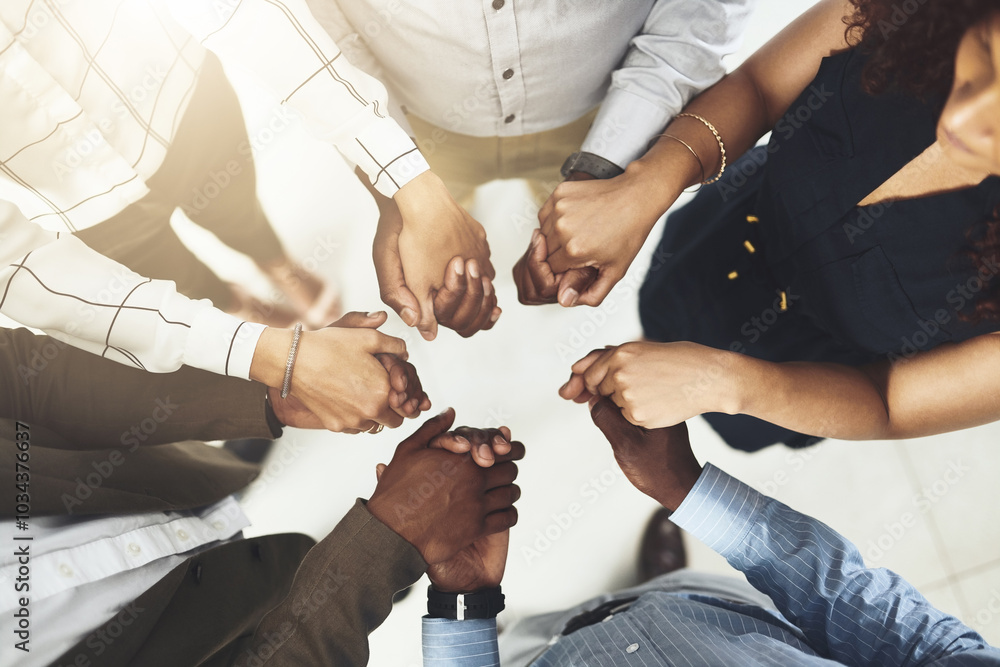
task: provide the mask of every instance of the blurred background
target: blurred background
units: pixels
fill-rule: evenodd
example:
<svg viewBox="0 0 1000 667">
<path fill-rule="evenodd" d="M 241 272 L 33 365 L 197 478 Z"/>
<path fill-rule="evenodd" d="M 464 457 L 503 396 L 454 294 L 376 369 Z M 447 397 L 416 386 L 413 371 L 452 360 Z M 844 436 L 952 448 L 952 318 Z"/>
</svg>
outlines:
<svg viewBox="0 0 1000 667">
<path fill-rule="evenodd" d="M 565 608 L 591 596 L 634 583 L 639 539 L 656 505 L 622 478 L 607 443 L 591 422 L 585 406 L 563 402 L 555 392 L 568 377 L 570 365 L 592 349 L 640 337 L 636 297 L 659 226 L 627 276 L 599 309 L 519 306 L 509 269 L 524 251 L 537 220 L 527 188 L 518 182 L 498 182 L 481 189 L 472 214 L 486 226 L 498 275 L 495 285 L 504 313 L 494 329 L 466 340 L 445 329 L 434 342 L 426 343 L 392 314 L 384 332 L 405 338 L 436 413 L 451 405 L 457 409 L 459 425 L 508 426 L 529 451 L 521 466 L 520 522 L 513 531 L 504 588 L 508 603 L 500 623 L 508 625 L 525 615 Z M 991 509 L 1000 505 L 1000 424 L 921 440 L 889 442 L 826 442 L 802 451 L 775 446 L 751 456 L 728 448 L 701 419 L 689 423 L 695 454 L 784 502 L 826 522 L 856 542 L 870 565 L 893 569 L 919 588 L 933 603 L 963 620 L 1000 645 L 1000 528 Z M 260 198 L 293 258 L 341 288 L 346 310 L 372 311 L 382 309 L 370 256 L 377 210 L 337 152 L 311 138 L 297 120 L 286 124 L 284 110 L 250 78 L 230 72 L 242 101 L 257 162 Z M 348 436 L 286 429 L 244 502 L 253 524 L 247 535 L 300 531 L 320 540 L 359 497 L 368 497 L 375 486 L 375 463 L 388 462 L 397 443 L 418 426 L 410 421 L 401 428 L 376 435 Z M 420 618 L 425 609 L 424 579 L 370 638 L 373 667 L 420 665 Z M 177 214 L 174 223 L 183 238 L 223 276 L 269 299 L 267 283 L 253 264 Z M 734 67 L 811 4 L 812 0 L 761 0 L 741 50 L 727 61 Z M 722 559 L 698 543 L 687 541 L 690 568 L 739 576 Z M 574 518 L 567 512 L 572 503 L 583 507 Z"/>
</svg>

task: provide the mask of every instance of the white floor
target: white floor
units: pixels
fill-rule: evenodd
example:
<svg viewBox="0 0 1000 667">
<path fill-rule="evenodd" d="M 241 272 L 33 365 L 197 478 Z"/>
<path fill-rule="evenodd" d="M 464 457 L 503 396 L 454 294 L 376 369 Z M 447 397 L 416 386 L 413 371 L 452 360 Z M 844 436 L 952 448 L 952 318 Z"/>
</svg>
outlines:
<svg viewBox="0 0 1000 667">
<path fill-rule="evenodd" d="M 454 405 L 460 422 L 475 426 L 507 424 L 529 449 L 521 470 L 520 524 L 514 529 L 505 586 L 509 606 L 505 620 L 566 606 L 631 581 L 640 533 L 655 505 L 621 478 L 607 444 L 590 421 L 585 407 L 564 403 L 556 394 L 574 360 L 594 347 L 623 342 L 640 335 L 634 288 L 644 273 L 645 260 L 638 261 L 622 287 L 599 310 L 520 307 L 508 270 L 526 246 L 535 218 L 524 187 L 516 183 L 497 183 L 482 189 L 474 212 L 487 227 L 498 272 L 497 291 L 505 313 L 494 330 L 466 341 L 447 331 L 431 344 L 408 332 L 393 315 L 386 331 L 405 337 L 436 411 Z M 1000 530 L 994 509 L 1000 501 L 1000 454 L 996 450 L 1000 425 L 911 442 L 827 443 L 803 452 L 776 447 L 750 457 L 728 449 L 700 419 L 690 425 L 697 454 L 795 507 L 822 519 L 859 543 L 870 564 L 892 568 L 913 582 L 941 607 L 956 614 L 996 642 L 1000 642 Z M 275 134 L 266 128 L 275 115 L 273 101 L 239 78 L 259 164 L 261 196 L 280 234 L 300 260 L 343 286 L 347 308 L 367 311 L 381 308 L 369 253 L 375 212 L 334 150 L 314 143 L 297 123 Z M 395 444 L 416 427 L 411 423 L 396 431 L 353 437 L 287 430 L 247 500 L 254 533 L 301 531 L 321 539 L 358 496 L 367 496 L 375 486 L 374 464 L 389 460 Z M 420 665 L 421 589 L 395 608 L 385 625 L 371 636 L 372 666 Z M 740 59 L 813 2 L 809 0 L 762 0 Z M 251 267 L 202 240 L 201 246 L 228 274 L 254 286 Z M 689 540 L 689 565 L 702 570 L 731 574 L 724 560 Z M 583 514 L 568 526 L 563 516 L 572 502 L 582 504 Z"/>
</svg>

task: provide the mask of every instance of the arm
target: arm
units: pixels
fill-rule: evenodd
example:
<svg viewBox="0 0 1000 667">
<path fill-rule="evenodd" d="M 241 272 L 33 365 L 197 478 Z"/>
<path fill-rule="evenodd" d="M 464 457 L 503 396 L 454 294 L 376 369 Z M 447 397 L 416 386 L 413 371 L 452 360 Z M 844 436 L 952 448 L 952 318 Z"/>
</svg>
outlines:
<svg viewBox="0 0 1000 667">
<path fill-rule="evenodd" d="M 721 59 L 737 50 L 747 21 L 756 2 L 752 0 L 717 0 L 709 2 L 692 2 L 688 0 L 660 0 L 654 4 L 640 34 L 633 39 L 622 65 L 612 76 L 612 84 L 581 150 L 607 159 L 622 169 L 645 152 L 651 139 L 697 94 L 720 80 L 726 72 Z"/>
<path fill-rule="evenodd" d="M 728 560 L 733 567 L 745 573 L 752 586 L 770 596 L 783 615 L 802 631 L 821 654 L 848 665 L 923 665 L 977 651 L 970 664 L 1000 664 L 1000 651 L 989 646 L 980 635 L 954 617 L 934 608 L 914 587 L 890 570 L 867 568 L 857 547 L 826 525 L 757 492 L 709 464 L 671 519 Z"/>
<path fill-rule="evenodd" d="M 809 645 L 824 656 L 846 665 L 895 665 L 958 664 L 970 652 L 976 652 L 969 664 L 1000 664 L 1000 651 L 989 647 L 982 637 L 953 617 L 934 608 L 920 593 L 893 572 L 866 568 L 856 547 L 824 524 L 760 494 L 712 466 L 701 467 L 693 455 L 685 424 L 651 431 L 630 424 L 611 401 L 603 399 L 594 403 L 591 417 L 609 441 L 626 477 L 639 489 L 673 511 L 670 519 L 725 557 L 731 565 L 745 573 L 750 583 L 771 597 L 781 613 L 807 636 Z"/>
<path fill-rule="evenodd" d="M 697 120 L 685 117 L 671 122 L 664 131 L 689 144 L 698 158 L 677 140 L 661 138 L 641 158 L 630 163 L 623 174 L 612 179 L 561 183 L 539 213 L 540 228 L 547 240 L 550 266 L 556 274 L 585 266 L 598 268 L 597 280 L 577 299 L 578 304 L 598 306 L 628 269 L 656 221 L 667 211 L 684 189 L 712 177 L 721 167 L 721 152 L 714 136 Z M 683 111 L 707 118 L 722 136 L 729 156 L 734 159 L 750 149 L 777 121 L 814 78 L 824 57 L 848 47 L 843 17 L 854 12 L 848 0 L 821 0 L 753 55 L 743 65 L 692 101 Z"/>
<path fill-rule="evenodd" d="M 775 363 L 691 343 L 632 343 L 592 353 L 573 366 L 573 376 L 560 392 L 563 398 L 583 400 L 597 394 L 611 397 L 632 423 L 649 428 L 670 426 L 707 411 L 750 415 L 792 430 L 817 436 L 853 440 L 903 439 L 932 435 L 986 424 L 1000 418 L 1000 385 L 995 372 L 1000 360 L 1000 335 L 988 334 L 956 344 L 948 344 L 895 363 L 883 362 L 858 368 L 838 364 L 811 362 Z"/>
<path fill-rule="evenodd" d="M 485 279 L 495 278 L 484 228 L 453 200 L 442 180 L 430 171 L 428 164 L 406 132 L 385 113 L 388 103 L 386 90 L 381 83 L 352 65 L 308 10 L 305 0 L 243 0 L 237 3 L 207 3 L 202 0 L 170 0 L 170 11 L 194 36 L 219 55 L 224 64 L 249 69 L 283 101 L 301 112 L 307 125 L 319 139 L 332 143 L 348 160 L 364 170 L 376 190 L 396 202 L 404 224 L 399 236 L 400 259 L 408 284 L 419 301 L 419 311 L 404 319 L 409 326 L 417 326 L 425 339 L 434 340 L 437 330 L 433 300 L 435 291 L 443 286 L 446 267 L 454 257 L 476 259 Z M 387 304 L 402 314 L 403 306 L 393 301 Z"/>
<path fill-rule="evenodd" d="M 238 656 L 235 665 L 274 665 L 367 665 L 368 656 L 367 635 L 381 624 L 392 608 L 391 594 L 415 582 L 429 565 L 434 568 L 449 563 L 476 542 L 494 534 L 504 534 L 518 519 L 513 504 L 520 492 L 513 483 L 518 472 L 513 460 L 523 457 L 524 449 L 519 444 L 489 468 L 481 468 L 470 458 L 442 450 L 441 439 L 456 439 L 446 432 L 456 415 L 450 410 L 426 422 L 415 434 L 400 444 L 388 467 L 378 467 L 378 485 L 367 506 L 359 502 L 330 535 L 311 550 L 299 567 L 287 598 L 265 616 L 254 633 L 253 649 Z M 414 500 L 414 488 L 430 484 L 434 489 L 431 495 Z"/>
</svg>

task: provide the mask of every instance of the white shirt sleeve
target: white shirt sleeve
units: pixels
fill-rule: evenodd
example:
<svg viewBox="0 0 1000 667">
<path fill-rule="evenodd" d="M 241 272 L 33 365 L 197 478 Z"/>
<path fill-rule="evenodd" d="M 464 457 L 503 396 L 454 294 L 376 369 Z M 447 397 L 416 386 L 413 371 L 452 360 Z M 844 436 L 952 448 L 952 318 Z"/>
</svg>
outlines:
<svg viewBox="0 0 1000 667">
<path fill-rule="evenodd" d="M 722 58 L 738 49 L 747 20 L 756 4 L 756 0 L 657 0 L 640 33 L 633 39 L 622 65 L 612 76 L 612 84 L 581 150 L 599 155 L 623 168 L 646 152 L 648 144 L 692 98 L 721 79 L 725 72 Z"/>
<path fill-rule="evenodd" d="M 153 372 L 172 372 L 184 364 L 217 373 L 248 379 L 253 354 L 264 325 L 243 322 L 214 308 L 209 300 L 192 300 L 178 293 L 173 282 L 147 279 L 96 252 L 75 237 L 48 232 L 27 220 L 18 208 L 9 202 L 0 201 L 0 312 L 26 326 L 37 328 L 71 345 L 127 365 Z"/>
<path fill-rule="evenodd" d="M 283 102 L 297 108 L 316 137 L 335 145 L 345 158 L 361 167 L 381 193 L 389 197 L 429 167 L 410 137 L 387 113 L 387 94 L 383 85 L 351 64 L 330 36 L 315 20 L 304 0 L 240 0 L 232 2 L 207 2 L 203 0 L 168 0 L 166 4 L 175 18 L 208 48 L 215 52 L 227 67 L 240 67 L 251 72 Z"/>
</svg>

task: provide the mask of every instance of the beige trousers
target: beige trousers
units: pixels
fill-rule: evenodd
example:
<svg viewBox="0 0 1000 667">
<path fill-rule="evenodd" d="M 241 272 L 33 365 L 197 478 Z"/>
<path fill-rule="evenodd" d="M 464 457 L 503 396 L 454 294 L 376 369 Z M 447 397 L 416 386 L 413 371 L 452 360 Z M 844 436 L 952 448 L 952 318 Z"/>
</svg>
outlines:
<svg viewBox="0 0 1000 667">
<path fill-rule="evenodd" d="M 560 169 L 566 158 L 580 149 L 597 113 L 596 108 L 570 124 L 544 132 L 508 137 L 476 137 L 455 133 L 436 126 L 412 115 L 408 117 L 419 147 L 433 170 L 446 184 L 457 201 L 467 208 L 472 203 L 476 188 L 493 180 L 508 179 L 523 179 L 527 181 L 536 202 L 540 207 L 562 180 Z"/>
</svg>

